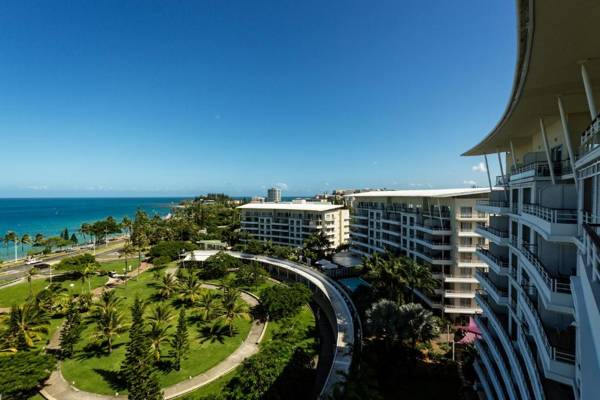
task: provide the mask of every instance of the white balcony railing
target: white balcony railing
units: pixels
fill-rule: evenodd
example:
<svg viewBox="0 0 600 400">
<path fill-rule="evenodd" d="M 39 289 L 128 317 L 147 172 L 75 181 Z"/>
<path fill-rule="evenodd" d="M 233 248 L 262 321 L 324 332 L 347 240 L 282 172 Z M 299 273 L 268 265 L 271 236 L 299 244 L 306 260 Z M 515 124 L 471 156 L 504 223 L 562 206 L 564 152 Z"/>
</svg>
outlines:
<svg viewBox="0 0 600 400">
<path fill-rule="evenodd" d="M 552 276 L 549 273 L 535 254 L 530 249 L 535 246 L 524 243 L 519 248 L 521 253 L 535 269 L 547 287 L 552 292 L 571 294 L 571 289 L 570 282 L 567 278 L 563 279 L 559 279 Z"/>
<path fill-rule="evenodd" d="M 535 216 L 544 220 L 551 223 L 568 224 L 576 224 L 578 215 L 576 209 L 558 209 L 546 207 L 535 204 L 530 204 L 524 203 L 522 206 L 522 212 L 528 214 Z"/>
<path fill-rule="evenodd" d="M 600 146 L 600 115 L 595 118 L 582 134 L 581 139 L 580 154 L 580 158 L 591 151 Z"/>
<path fill-rule="evenodd" d="M 563 362 L 570 364 L 575 364 L 575 360 L 576 360 L 574 352 L 571 352 L 563 350 L 559 350 L 551 344 L 549 340 L 537 310 L 527 295 L 520 291 L 519 296 L 520 302 L 525 305 L 527 310 L 528 310 L 533 324 L 535 329 L 542 341 L 543 349 L 550 359 Z"/>
</svg>

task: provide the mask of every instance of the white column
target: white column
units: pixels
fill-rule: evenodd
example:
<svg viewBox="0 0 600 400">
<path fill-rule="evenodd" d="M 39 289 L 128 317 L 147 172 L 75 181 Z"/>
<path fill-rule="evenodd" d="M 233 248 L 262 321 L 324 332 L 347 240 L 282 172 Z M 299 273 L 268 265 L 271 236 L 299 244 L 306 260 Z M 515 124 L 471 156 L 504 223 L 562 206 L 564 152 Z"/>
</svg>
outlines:
<svg viewBox="0 0 600 400">
<path fill-rule="evenodd" d="M 563 105 L 561 96 L 557 96 L 557 100 L 565 142 L 568 151 L 571 168 L 574 176 L 575 186 L 577 193 L 579 190 L 579 188 L 575 166 L 575 160 L 571 144 L 570 137 L 570 133 L 568 125 L 567 117 Z"/>
<path fill-rule="evenodd" d="M 489 185 L 490 191 L 492 191 L 492 182 L 490 174 L 488 162 L 487 157 L 488 156 L 484 154 L 484 157 L 486 169 Z"/>
<path fill-rule="evenodd" d="M 546 133 L 543 118 L 539 116 L 539 120 L 540 128 L 543 140 L 544 146 L 545 151 L 548 165 L 552 182 L 552 184 L 556 184 L 550 152 L 549 146 Z"/>
<path fill-rule="evenodd" d="M 507 191 L 508 187 L 508 183 L 505 175 L 503 166 L 500 154 L 500 152 L 497 153 L 498 158 L 499 166 L 502 178 L 504 189 L 505 199 L 508 203 L 508 195 Z"/>
<path fill-rule="evenodd" d="M 598 114 L 593 94 L 592 84 L 586 68 L 585 63 L 581 63 L 581 72 L 584 86 L 587 100 L 590 113 L 592 121 L 594 120 Z"/>
<path fill-rule="evenodd" d="M 511 156 L 513 164 L 513 168 L 517 169 L 517 166 L 515 154 L 514 148 L 512 140 L 510 142 Z"/>
</svg>

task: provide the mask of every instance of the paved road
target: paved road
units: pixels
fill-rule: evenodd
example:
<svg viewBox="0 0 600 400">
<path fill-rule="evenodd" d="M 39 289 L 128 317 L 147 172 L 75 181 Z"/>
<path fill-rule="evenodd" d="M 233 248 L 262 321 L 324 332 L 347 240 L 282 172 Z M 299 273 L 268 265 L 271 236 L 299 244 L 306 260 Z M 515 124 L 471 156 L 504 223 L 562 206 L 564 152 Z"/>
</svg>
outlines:
<svg viewBox="0 0 600 400">
<path fill-rule="evenodd" d="M 30 269 L 34 266 L 23 263 L 16 265 L 4 268 L 0 270 L 0 284 L 3 281 L 11 281 L 17 279 L 23 278 Z M 41 262 L 46 263 L 54 264 L 60 261 L 61 259 L 84 253 L 90 251 L 86 249 L 86 251 L 77 251 L 72 253 L 54 256 L 42 260 Z M 96 257 L 99 257 L 103 255 L 109 254 L 118 250 L 118 247 L 111 247 L 107 249 L 97 249 L 96 253 Z M 47 274 L 48 272 L 43 271 L 39 274 Z M 116 244 L 116 242 L 112 242 L 112 244 Z"/>
</svg>

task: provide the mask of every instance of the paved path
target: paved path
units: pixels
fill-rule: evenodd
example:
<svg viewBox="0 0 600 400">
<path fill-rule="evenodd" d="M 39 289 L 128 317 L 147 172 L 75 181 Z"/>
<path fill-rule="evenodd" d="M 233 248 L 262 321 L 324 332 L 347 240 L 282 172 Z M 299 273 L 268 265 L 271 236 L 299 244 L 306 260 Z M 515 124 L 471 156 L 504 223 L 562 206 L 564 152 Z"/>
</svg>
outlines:
<svg viewBox="0 0 600 400">
<path fill-rule="evenodd" d="M 265 333 L 267 324 L 257 320 L 253 320 L 249 334 L 237 349 L 225 359 L 215 366 L 207 371 L 188 380 L 177 383 L 164 389 L 164 399 L 170 399 L 181 396 L 199 388 L 215 380 L 231 371 L 239 366 L 243 360 L 257 353 L 259 349 L 259 344 Z M 67 382 L 62 375 L 59 365 L 59 369 L 55 370 L 47 381 L 44 389 L 40 391 L 41 395 L 49 400 L 113 400 L 117 399 L 121 400 L 126 398 L 126 396 L 121 396 L 101 395 L 79 390 Z M 258 305 L 258 299 L 246 292 L 242 292 L 241 298 L 251 306 Z M 204 284 L 201 287 L 209 289 L 219 289 L 218 285 Z M 60 334 L 58 329 L 51 341 Z M 143 272 L 142 267 L 140 272 Z"/>
</svg>

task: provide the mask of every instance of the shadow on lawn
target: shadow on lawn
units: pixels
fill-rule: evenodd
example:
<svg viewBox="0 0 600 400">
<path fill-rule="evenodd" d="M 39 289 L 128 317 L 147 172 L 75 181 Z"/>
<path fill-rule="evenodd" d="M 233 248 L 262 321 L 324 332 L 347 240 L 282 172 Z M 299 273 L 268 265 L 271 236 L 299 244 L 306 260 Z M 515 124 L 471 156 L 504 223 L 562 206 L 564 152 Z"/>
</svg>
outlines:
<svg viewBox="0 0 600 400">
<path fill-rule="evenodd" d="M 119 371 L 108 370 L 106 369 L 94 368 L 93 371 L 99 375 L 108 383 L 112 390 L 118 391 L 126 388 L 125 382 L 122 376 Z"/>
<path fill-rule="evenodd" d="M 106 349 L 106 345 L 102 343 L 93 342 L 85 346 L 81 351 L 77 353 L 76 360 L 83 360 L 93 358 L 105 357 L 110 355 Z M 125 345 L 125 343 L 119 343 L 114 345 L 113 346 L 113 351 Z"/>
<path fill-rule="evenodd" d="M 203 326 L 199 329 L 199 334 L 200 342 L 204 344 L 204 343 L 208 342 L 213 343 L 217 342 L 223 344 L 226 337 L 229 337 L 229 329 L 227 326 L 216 324 L 211 324 Z M 233 333 L 235 336 L 238 332 L 238 330 L 234 328 Z"/>
</svg>

